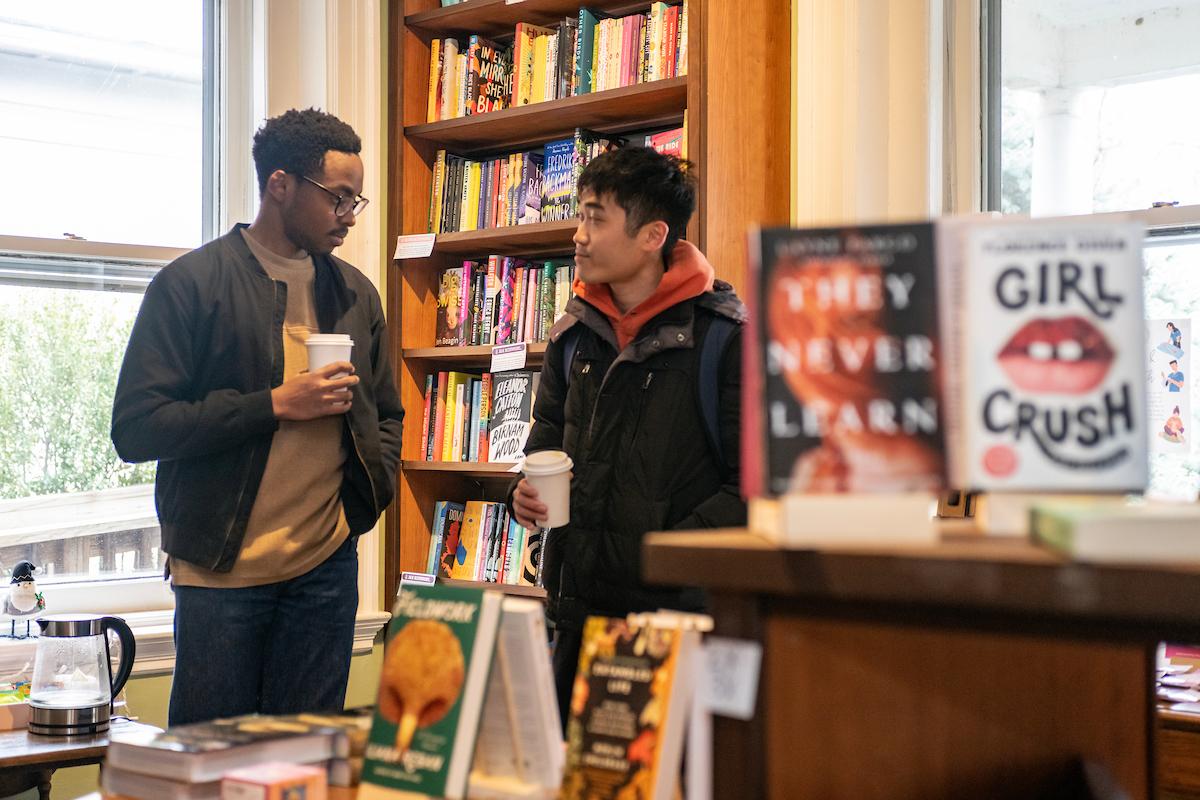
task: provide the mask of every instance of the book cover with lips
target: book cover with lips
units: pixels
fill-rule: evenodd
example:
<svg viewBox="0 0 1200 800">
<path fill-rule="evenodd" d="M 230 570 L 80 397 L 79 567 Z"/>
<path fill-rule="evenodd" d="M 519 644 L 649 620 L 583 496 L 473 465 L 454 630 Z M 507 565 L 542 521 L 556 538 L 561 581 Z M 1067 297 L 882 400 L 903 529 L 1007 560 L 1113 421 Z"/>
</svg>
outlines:
<svg viewBox="0 0 1200 800">
<path fill-rule="evenodd" d="M 933 227 L 932 223 L 815 229 L 764 229 L 751 237 L 751 326 L 745 350 L 746 375 L 743 386 L 743 487 L 748 496 L 797 492 L 900 492 L 934 490 L 945 485 L 943 417 L 939 399 L 941 361 L 938 337 L 938 298 Z"/>
<path fill-rule="evenodd" d="M 1062 220 L 979 226 L 965 233 L 966 301 L 960 335 L 966 337 L 963 349 L 965 448 L 960 462 L 966 474 L 956 484 L 976 489 L 1036 491 L 1079 490 L 1116 491 L 1144 489 L 1147 477 L 1142 292 L 1141 224 Z"/>
</svg>

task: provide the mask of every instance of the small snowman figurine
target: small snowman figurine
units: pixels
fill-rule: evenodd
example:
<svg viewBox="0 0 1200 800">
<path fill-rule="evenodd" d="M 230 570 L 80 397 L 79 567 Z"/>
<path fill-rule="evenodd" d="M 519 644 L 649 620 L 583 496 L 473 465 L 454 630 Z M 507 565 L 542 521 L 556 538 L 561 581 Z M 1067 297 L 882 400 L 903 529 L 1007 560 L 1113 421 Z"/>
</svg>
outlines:
<svg viewBox="0 0 1200 800">
<path fill-rule="evenodd" d="M 30 638 L 30 620 L 45 609 L 45 603 L 42 593 L 38 591 L 33 576 L 37 568 L 31 562 L 23 560 L 17 563 L 13 570 L 9 591 L 3 605 L 3 613 L 11 618 L 10 638 Z M 16 632 L 16 623 L 18 619 L 25 619 L 25 634 L 19 637 Z"/>
</svg>

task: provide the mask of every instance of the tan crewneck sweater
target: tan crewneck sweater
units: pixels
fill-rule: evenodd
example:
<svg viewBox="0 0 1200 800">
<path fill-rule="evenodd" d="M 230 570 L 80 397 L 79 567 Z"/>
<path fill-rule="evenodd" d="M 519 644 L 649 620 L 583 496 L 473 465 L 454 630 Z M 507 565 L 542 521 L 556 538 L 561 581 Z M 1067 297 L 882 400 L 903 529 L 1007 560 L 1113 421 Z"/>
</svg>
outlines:
<svg viewBox="0 0 1200 800">
<path fill-rule="evenodd" d="M 213 572 L 174 558 L 169 562 L 174 584 L 228 589 L 269 584 L 299 576 L 319 565 L 344 542 L 349 532 L 340 497 L 345 452 L 342 436 L 344 420 L 342 414 L 306 421 L 281 420 L 273 439 L 262 481 L 249 517 L 243 545 L 233 568 L 229 573 Z M 308 369 L 305 342 L 310 334 L 319 332 L 313 295 L 314 264 L 307 252 L 298 258 L 282 258 L 260 245 L 244 228 L 241 232 L 251 252 L 273 280 L 287 283 L 287 304 L 282 335 L 285 381 Z"/>
</svg>

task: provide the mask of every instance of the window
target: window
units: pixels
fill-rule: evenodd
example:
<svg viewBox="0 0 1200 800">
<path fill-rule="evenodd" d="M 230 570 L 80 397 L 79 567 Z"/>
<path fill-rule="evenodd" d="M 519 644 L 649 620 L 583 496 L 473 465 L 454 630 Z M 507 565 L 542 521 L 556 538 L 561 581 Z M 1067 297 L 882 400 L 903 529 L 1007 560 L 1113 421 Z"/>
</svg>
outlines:
<svg viewBox="0 0 1200 800">
<path fill-rule="evenodd" d="M 0 146 L 5 154 L 6 184 L 10 190 L 0 194 L 0 218 L 4 234 L 48 238 L 77 237 L 97 241 L 194 247 L 203 241 L 205 113 L 204 3 L 200 0 L 122 0 L 106 4 L 85 0 L 57 0 L 53 3 L 9 3 L 0 8 Z"/>
<path fill-rule="evenodd" d="M 984 14 L 987 61 L 986 196 L 989 209 L 1032 216 L 1129 212 L 1146 221 L 1150 232 L 1145 244 L 1145 288 L 1150 416 L 1150 494 L 1194 500 L 1200 487 L 1200 455 L 1192 441 L 1200 421 L 1190 369 L 1200 363 L 1189 357 L 1200 337 L 1191 320 L 1200 313 L 1200 110 L 1191 99 L 1200 89 L 1200 53 L 1193 44 L 1200 27 L 1200 2 L 1175 0 L 987 0 Z M 1181 331 L 1176 348 L 1169 336 L 1168 322 Z"/>
<path fill-rule="evenodd" d="M 211 156 L 216 115 L 212 46 L 216 7 L 212 0 L 125 0 L 100 4 L 85 0 L 64 0 L 54 3 L 17 3 L 0 7 L 0 150 L 5 156 L 7 190 L 0 194 L 0 371 L 10 378 L 0 384 L 0 574 L 7 575 L 17 561 L 29 560 L 39 567 L 38 583 L 77 583 L 161 576 L 164 567 L 153 497 L 154 464 L 131 465 L 120 462 L 109 440 L 111 404 L 121 358 L 145 288 L 159 266 L 213 235 L 216 160 Z M 74 603 L 63 604 L 65 588 L 49 593 L 57 610 L 79 609 Z M 149 592 L 162 607 L 161 585 Z"/>
<path fill-rule="evenodd" d="M 1192 100 L 1200 89 L 1200 53 L 1194 45 L 1200 26 L 1200 2 L 1171 0 L 990 0 L 990 35 L 999 35 L 999 64 L 989 64 L 993 103 L 998 103 L 998 131 L 990 131 L 989 205 L 1007 213 L 1074 214 L 1151 208 L 1155 203 L 1200 204 L 1200 109 Z"/>
</svg>

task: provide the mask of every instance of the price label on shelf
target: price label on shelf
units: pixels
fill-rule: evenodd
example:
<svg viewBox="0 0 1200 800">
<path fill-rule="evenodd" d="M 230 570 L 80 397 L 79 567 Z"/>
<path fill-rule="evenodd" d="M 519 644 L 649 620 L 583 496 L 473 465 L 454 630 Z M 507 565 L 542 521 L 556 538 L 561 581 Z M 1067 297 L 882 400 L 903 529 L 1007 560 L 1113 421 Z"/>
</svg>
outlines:
<svg viewBox="0 0 1200 800">
<path fill-rule="evenodd" d="M 436 237 L 435 233 L 427 234 L 403 235 L 397 237 L 397 244 L 393 260 L 399 260 L 429 257 L 432 253 Z"/>
<path fill-rule="evenodd" d="M 492 349 L 491 373 L 522 369 L 526 366 L 527 354 L 527 343 L 522 343 L 507 345 L 496 345 Z"/>
</svg>

